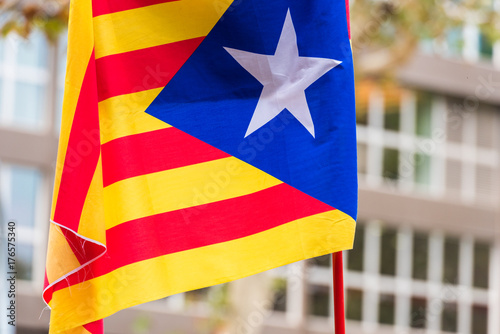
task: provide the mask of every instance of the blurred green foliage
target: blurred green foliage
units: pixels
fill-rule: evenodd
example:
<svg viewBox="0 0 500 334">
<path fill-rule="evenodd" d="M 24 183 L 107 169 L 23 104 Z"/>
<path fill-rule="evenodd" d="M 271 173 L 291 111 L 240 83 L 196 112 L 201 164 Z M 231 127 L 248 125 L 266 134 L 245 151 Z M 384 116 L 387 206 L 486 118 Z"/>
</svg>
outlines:
<svg viewBox="0 0 500 334">
<path fill-rule="evenodd" d="M 4 36 L 11 32 L 15 32 L 22 37 L 27 37 L 34 29 L 38 29 L 44 32 L 50 42 L 55 42 L 60 33 L 66 29 L 68 20 L 69 10 L 69 0 L 0 0 L 0 32 Z"/>
</svg>

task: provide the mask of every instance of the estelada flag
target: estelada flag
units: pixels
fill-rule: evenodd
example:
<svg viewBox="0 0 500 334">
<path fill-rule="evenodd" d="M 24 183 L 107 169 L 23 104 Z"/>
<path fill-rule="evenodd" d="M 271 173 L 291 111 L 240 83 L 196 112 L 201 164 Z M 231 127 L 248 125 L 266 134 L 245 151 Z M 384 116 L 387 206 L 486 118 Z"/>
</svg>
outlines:
<svg viewBox="0 0 500 334">
<path fill-rule="evenodd" d="M 44 298 L 52 310 L 50 333 L 102 333 L 102 318 L 127 307 L 182 292 L 234 280 L 292 262 L 351 248 L 353 242 L 357 202 L 356 148 L 353 74 L 345 0 L 95 0 L 72 0 L 70 12 L 68 60 L 61 132 L 50 226 Z"/>
</svg>

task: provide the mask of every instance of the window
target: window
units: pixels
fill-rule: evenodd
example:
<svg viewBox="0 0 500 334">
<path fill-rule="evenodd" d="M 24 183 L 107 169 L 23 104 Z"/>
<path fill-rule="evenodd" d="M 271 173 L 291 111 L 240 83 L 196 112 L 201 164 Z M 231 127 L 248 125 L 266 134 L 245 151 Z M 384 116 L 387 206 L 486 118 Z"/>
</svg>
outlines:
<svg viewBox="0 0 500 334">
<path fill-rule="evenodd" d="M 278 311 L 285 312 L 286 310 L 286 305 L 287 299 L 286 301 L 287 287 L 287 282 L 285 278 L 274 278 L 272 286 L 272 290 L 274 294 L 273 304 L 272 308 L 274 311 Z"/>
<path fill-rule="evenodd" d="M 446 189 L 456 194 L 462 187 L 462 165 L 459 161 L 450 159 L 447 161 L 446 172 Z"/>
<path fill-rule="evenodd" d="M 424 298 L 420 298 L 414 297 L 415 298 L 411 298 L 411 309 L 410 326 L 413 328 L 426 328 L 426 315 L 427 303 L 425 299 Z"/>
<path fill-rule="evenodd" d="M 472 308 L 472 325 L 471 332 L 475 334 L 485 334 L 487 333 L 488 315 L 488 310 L 486 307 L 479 305 L 474 305 Z"/>
<path fill-rule="evenodd" d="M 433 98 L 432 94 L 425 92 L 418 92 L 417 95 L 416 113 L 415 132 L 418 136 L 427 137 L 431 137 L 431 120 L 432 104 Z"/>
<path fill-rule="evenodd" d="M 309 287 L 311 288 L 310 295 L 310 314 L 317 316 L 327 317 L 329 316 L 330 300 L 330 288 L 326 286 L 319 286 L 313 285 Z"/>
<path fill-rule="evenodd" d="M 17 82 L 15 86 L 15 93 L 14 104 L 15 110 L 12 121 L 15 124 L 21 125 L 28 128 L 33 129 L 40 127 L 43 122 L 43 115 L 42 111 L 44 110 L 46 92 L 44 85 L 24 82 Z"/>
<path fill-rule="evenodd" d="M 492 59 L 493 53 L 493 44 L 492 40 L 487 33 L 483 32 L 480 32 L 479 37 L 479 52 L 481 57 L 485 59 Z"/>
<path fill-rule="evenodd" d="M 479 147 L 490 148 L 497 148 L 498 142 L 497 122 L 497 118 L 498 110 L 491 106 L 484 106 L 477 114 L 477 126 L 475 130 L 477 134 L 477 144 Z"/>
<path fill-rule="evenodd" d="M 474 243 L 474 261 L 473 282 L 473 286 L 479 288 L 483 288 L 487 289 L 489 284 L 489 262 L 490 258 L 489 256 L 490 248 L 487 243 L 479 242 Z"/>
<path fill-rule="evenodd" d="M 413 250 L 412 273 L 412 277 L 415 279 L 427 280 L 428 255 L 428 235 L 421 233 L 414 233 L 413 238 Z"/>
<path fill-rule="evenodd" d="M 48 66 L 48 43 L 43 33 L 39 31 L 34 31 L 30 36 L 28 40 L 21 38 L 17 38 L 17 56 L 18 64 L 22 66 L 39 67 L 44 68 Z"/>
<path fill-rule="evenodd" d="M 383 153 L 383 176 L 388 179 L 395 180 L 399 179 L 399 151 L 395 149 L 389 148 L 384 148 Z"/>
<path fill-rule="evenodd" d="M 447 54 L 452 57 L 461 57 L 463 50 L 464 43 L 462 27 L 456 27 L 449 29 L 449 30 L 446 34 L 446 38 Z"/>
<path fill-rule="evenodd" d="M 29 130 L 39 131 L 49 124 L 46 119 L 48 89 L 50 76 L 48 57 L 49 53 L 49 47 L 44 35 L 40 32 L 35 32 L 26 40 L 12 33 L 2 42 L 8 46 L 1 49 L 0 65 L 3 69 L 0 73 L 0 123 L 4 126 L 12 126 Z"/>
<path fill-rule="evenodd" d="M 351 289 L 347 289 L 346 312 L 346 318 L 350 320 L 354 320 L 361 321 L 362 319 L 363 292 L 360 290 Z"/>
<path fill-rule="evenodd" d="M 396 252 L 397 234 L 395 229 L 387 228 L 383 228 L 381 235 L 381 241 L 380 272 L 381 274 L 394 276 L 396 269 Z"/>
<path fill-rule="evenodd" d="M 459 243 L 458 239 L 451 237 L 446 237 L 444 244 L 444 253 L 443 266 L 444 264 L 443 273 L 443 282 L 450 284 L 457 284 L 459 260 Z"/>
<path fill-rule="evenodd" d="M 6 171 L 8 180 L 5 181 L 9 184 L 8 189 L 5 189 L 5 198 L 7 199 L 8 203 L 5 209 L 7 216 L 17 220 L 17 225 L 33 228 L 35 225 L 35 218 L 38 193 L 41 185 L 41 173 L 36 168 L 14 165 L 6 165 Z"/>
<path fill-rule="evenodd" d="M 453 333 L 457 332 L 457 304 L 455 303 L 444 303 L 443 305 L 441 321 L 441 327 L 442 331 L 449 332 L 453 332 Z"/>
<path fill-rule="evenodd" d="M 497 172 L 495 169 L 488 166 L 476 166 L 476 172 L 475 187 L 476 199 L 486 201 L 486 202 L 491 201 L 496 197 L 497 186 L 495 181 Z"/>
<path fill-rule="evenodd" d="M 427 186 L 431 184 L 431 156 L 427 154 L 421 153 L 415 153 L 415 184 L 422 186 Z"/>
<path fill-rule="evenodd" d="M 5 164 L 0 166 L 0 198 L 1 204 L 6 221 L 11 220 L 16 221 L 17 241 L 17 245 L 16 249 L 18 278 L 25 280 L 30 280 L 33 278 L 34 248 L 35 239 L 37 228 L 37 221 L 39 201 L 42 181 L 42 176 L 39 170 L 35 168 L 17 165 L 9 165 Z"/>
<path fill-rule="evenodd" d="M 448 141 L 452 142 L 461 143 L 463 140 L 464 126 L 464 122 L 465 108 L 463 104 L 463 100 L 455 98 L 447 98 L 446 115 L 446 122 L 447 130 L 446 128 L 447 137 Z"/>
<path fill-rule="evenodd" d="M 363 260 L 364 244 L 365 232 L 363 224 L 357 223 L 355 235 L 354 245 L 352 250 L 348 251 L 348 257 L 347 268 L 350 270 L 359 271 L 363 271 Z"/>
<path fill-rule="evenodd" d="M 399 91 L 395 88 L 393 89 L 385 89 L 385 99 L 384 128 L 388 130 L 400 131 L 400 102 Z"/>
<path fill-rule="evenodd" d="M 385 294 L 381 294 L 379 300 L 379 323 L 384 324 L 390 324 L 390 325 L 394 324 L 395 304 L 395 300 L 394 295 Z"/>
</svg>

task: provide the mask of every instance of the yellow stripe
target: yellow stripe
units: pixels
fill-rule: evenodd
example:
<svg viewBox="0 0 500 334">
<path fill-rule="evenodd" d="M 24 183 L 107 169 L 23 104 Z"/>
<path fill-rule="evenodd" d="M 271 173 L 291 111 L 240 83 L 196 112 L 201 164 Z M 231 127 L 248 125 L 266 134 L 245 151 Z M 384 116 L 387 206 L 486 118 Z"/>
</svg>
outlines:
<svg viewBox="0 0 500 334">
<path fill-rule="evenodd" d="M 77 0 L 71 2 L 69 18 L 67 64 L 63 105 L 63 110 L 58 152 L 51 216 L 53 219 L 55 210 L 61 177 L 72 124 L 80 92 L 81 87 L 94 45 L 92 21 L 92 16 L 91 1 L 85 0 Z"/>
<path fill-rule="evenodd" d="M 103 200 L 102 171 L 102 161 L 100 155 L 99 159 L 90 185 L 86 196 L 82 211 L 78 228 L 78 233 L 83 236 L 92 240 L 94 240 L 102 244 L 106 243 L 105 221 L 104 208 L 102 204 Z"/>
<path fill-rule="evenodd" d="M 186 208 L 241 196 L 259 191 L 281 183 L 279 180 L 240 160 L 233 157 L 221 159 L 184 167 L 140 176 L 123 180 L 104 188 L 104 201 L 106 217 L 106 229 L 110 228 L 124 222 L 152 215 Z"/>
<path fill-rule="evenodd" d="M 94 18 L 96 59 L 101 57 L 151 47 L 176 42 L 188 39 L 206 36 L 214 26 L 232 2 L 231 0 L 220 0 L 215 3 L 213 0 L 181 0 L 104 15 Z"/>
<path fill-rule="evenodd" d="M 226 242 L 167 255 L 124 266 L 108 274 L 54 293 L 52 301 L 51 323 L 59 331 L 79 324 L 103 318 L 125 308 L 181 292 L 222 283 L 244 277 L 279 266 L 304 259 L 352 248 L 355 224 L 352 218 L 337 210 L 293 221 L 284 225 L 247 237 Z"/>
<path fill-rule="evenodd" d="M 80 264 L 70 247 L 59 226 L 51 223 L 49 229 L 48 248 L 47 252 L 46 269 L 47 276 L 49 283 L 52 283 L 69 272 L 79 267 Z"/>
<path fill-rule="evenodd" d="M 101 141 L 103 144 L 114 139 L 135 134 L 166 128 L 171 127 L 168 124 L 144 112 L 147 108 L 159 94 L 163 88 L 158 88 L 129 94 L 113 97 L 99 103 L 99 108 L 101 135 Z"/>
<path fill-rule="evenodd" d="M 64 331 L 64 334 L 91 334 L 90 332 L 86 330 L 83 326 L 78 326 L 78 327 L 68 330 Z M 51 330 L 49 330 L 49 334 L 51 334 L 54 332 Z M 52 325 L 51 326 L 52 328 Z"/>
</svg>

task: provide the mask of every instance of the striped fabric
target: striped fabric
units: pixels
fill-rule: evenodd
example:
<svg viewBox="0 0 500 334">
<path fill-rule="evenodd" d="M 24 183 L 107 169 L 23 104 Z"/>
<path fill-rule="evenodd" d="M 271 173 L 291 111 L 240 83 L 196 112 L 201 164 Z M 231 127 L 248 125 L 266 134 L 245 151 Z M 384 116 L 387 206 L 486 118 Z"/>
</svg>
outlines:
<svg viewBox="0 0 500 334">
<path fill-rule="evenodd" d="M 51 309 L 50 333 L 103 333 L 102 319 L 124 308 L 178 293 L 226 282 L 299 260 L 351 248 L 355 222 L 350 216 L 296 189 L 259 169 L 145 113 L 146 109 L 197 48 L 232 3 L 228 0 L 72 0 L 70 13 L 68 61 L 61 130 L 50 226 L 45 283 L 43 297 Z"/>
</svg>

